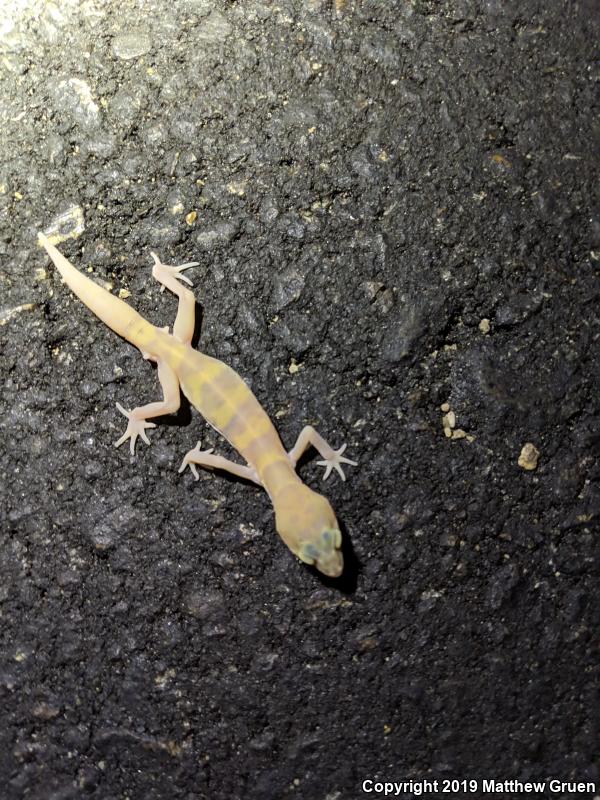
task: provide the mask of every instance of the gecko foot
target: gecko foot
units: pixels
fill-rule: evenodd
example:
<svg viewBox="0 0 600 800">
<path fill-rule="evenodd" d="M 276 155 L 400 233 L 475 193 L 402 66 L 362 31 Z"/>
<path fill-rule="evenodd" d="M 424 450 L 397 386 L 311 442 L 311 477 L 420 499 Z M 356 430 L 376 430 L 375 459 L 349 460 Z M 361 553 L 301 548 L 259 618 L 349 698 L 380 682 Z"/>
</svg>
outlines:
<svg viewBox="0 0 600 800">
<path fill-rule="evenodd" d="M 115 447 L 118 447 L 130 438 L 130 451 L 131 455 L 135 455 L 135 446 L 138 436 L 141 437 L 144 442 L 149 445 L 150 441 L 144 429 L 156 427 L 155 423 L 149 422 L 143 419 L 137 419 L 131 415 L 134 413 L 125 409 L 118 403 L 116 403 L 117 409 L 128 419 L 128 423 L 126 431 L 120 439 L 115 443 Z"/>
<path fill-rule="evenodd" d="M 344 444 L 336 451 L 331 449 L 330 457 L 316 463 L 325 467 L 325 472 L 322 479 L 325 480 L 329 477 L 334 467 L 344 482 L 345 480 L 345 475 L 341 465 L 343 463 L 355 466 L 358 464 L 357 463 L 342 456 L 342 454 L 348 445 Z"/>
<path fill-rule="evenodd" d="M 196 481 L 199 480 L 199 475 L 196 467 L 196 463 L 203 463 L 202 456 L 213 454 L 214 448 L 203 451 L 201 449 L 201 441 L 198 441 L 196 447 L 189 451 L 185 456 L 179 469 L 179 473 L 183 472 L 188 464 L 192 472 Z"/>
<path fill-rule="evenodd" d="M 188 262 L 178 266 L 174 266 L 163 264 L 155 253 L 151 251 L 151 255 L 155 263 L 152 270 L 152 276 L 161 283 L 160 291 L 164 292 L 167 278 L 172 277 L 179 281 L 184 282 L 193 287 L 192 281 L 187 276 L 180 274 L 187 269 L 199 265 L 199 262 Z"/>
</svg>

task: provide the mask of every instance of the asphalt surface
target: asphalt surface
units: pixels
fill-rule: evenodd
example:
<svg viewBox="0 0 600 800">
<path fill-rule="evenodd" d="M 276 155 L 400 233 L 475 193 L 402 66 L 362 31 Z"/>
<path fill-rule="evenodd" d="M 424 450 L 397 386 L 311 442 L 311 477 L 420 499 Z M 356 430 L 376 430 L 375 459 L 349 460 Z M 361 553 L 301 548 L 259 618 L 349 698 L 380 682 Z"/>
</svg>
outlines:
<svg viewBox="0 0 600 800">
<path fill-rule="evenodd" d="M 343 800 L 384 796 L 363 781 L 476 780 L 476 791 L 429 792 L 425 797 L 592 797 L 566 787 L 533 795 L 516 788 L 484 794 L 481 779 L 591 781 L 600 796 L 598 717 L 598 603 L 600 218 L 598 214 L 598 3 L 524 0 L 233 2 L 200 0 L 118 3 L 8 3 L 0 29 L 0 377 L 0 796 L 3 800 L 274 799 Z M 151 432 L 152 445 L 115 449 L 124 421 L 114 403 L 130 407 L 159 397 L 155 370 L 71 296 L 36 243 L 37 230 L 63 234 L 62 252 L 158 325 L 172 325 L 177 302 L 150 279 L 152 249 L 170 263 L 199 260 L 193 279 L 198 300 L 200 349 L 231 364 L 251 385 L 289 447 L 308 422 L 360 464 L 323 484 L 317 457 L 303 460 L 301 477 L 328 495 L 343 525 L 346 572 L 330 582 L 293 558 L 275 532 L 268 497 L 258 488 L 220 474 L 178 475 L 181 457 L 198 442 L 235 457 L 195 411 L 186 406 Z M 395 796 L 416 797 L 415 783 Z"/>
</svg>

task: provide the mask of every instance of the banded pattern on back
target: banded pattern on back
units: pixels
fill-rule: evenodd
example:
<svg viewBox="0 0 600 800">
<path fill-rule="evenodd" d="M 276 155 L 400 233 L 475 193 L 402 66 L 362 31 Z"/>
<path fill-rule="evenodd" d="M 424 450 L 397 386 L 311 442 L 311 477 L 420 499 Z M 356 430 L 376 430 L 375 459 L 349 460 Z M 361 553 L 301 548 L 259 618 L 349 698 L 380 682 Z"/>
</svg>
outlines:
<svg viewBox="0 0 600 800">
<path fill-rule="evenodd" d="M 199 409 L 206 421 L 228 440 L 231 444 L 257 472 L 263 483 L 272 493 L 280 481 L 290 473 L 296 477 L 280 439 L 270 419 L 248 386 L 233 369 L 219 361 L 193 350 L 194 359 L 187 359 L 185 364 L 181 363 L 179 377 L 183 391 L 191 403 Z"/>
</svg>

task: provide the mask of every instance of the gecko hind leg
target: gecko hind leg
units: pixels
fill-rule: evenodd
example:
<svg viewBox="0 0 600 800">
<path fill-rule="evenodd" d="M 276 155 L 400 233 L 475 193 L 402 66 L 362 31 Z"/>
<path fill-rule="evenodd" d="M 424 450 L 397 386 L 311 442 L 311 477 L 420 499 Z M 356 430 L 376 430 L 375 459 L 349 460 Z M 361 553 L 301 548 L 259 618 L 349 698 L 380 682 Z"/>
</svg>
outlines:
<svg viewBox="0 0 600 800">
<path fill-rule="evenodd" d="M 156 427 L 155 423 L 146 421 L 150 418 L 176 412 L 180 406 L 180 396 L 179 383 L 175 372 L 163 361 L 157 361 L 159 381 L 163 391 L 163 400 L 137 407 L 132 410 L 127 410 L 117 403 L 117 408 L 128 420 L 126 431 L 114 445 L 118 447 L 130 438 L 130 454 L 135 455 L 135 446 L 138 436 L 147 444 L 151 444 L 146 433 L 146 428 Z"/>
<path fill-rule="evenodd" d="M 327 480 L 334 467 L 344 482 L 345 480 L 345 475 L 341 465 L 343 463 L 356 466 L 357 462 L 348 459 L 342 455 L 347 447 L 344 443 L 338 450 L 334 450 L 318 432 L 311 426 L 305 426 L 302 430 L 293 448 L 289 451 L 288 456 L 294 468 L 302 455 L 309 446 L 313 446 L 317 450 L 324 460 L 316 463 L 325 467 L 325 472 L 323 476 L 323 480 Z"/>
<path fill-rule="evenodd" d="M 213 455 L 213 448 L 203 451 L 201 449 L 201 442 L 199 441 L 196 446 L 186 454 L 180 467 L 179 472 L 183 472 L 188 464 L 196 480 L 200 479 L 195 465 L 199 465 L 208 469 L 219 469 L 230 472 L 238 477 L 251 481 L 261 486 L 262 485 L 255 470 L 248 466 L 238 464 L 218 455 Z"/>
<path fill-rule="evenodd" d="M 177 266 L 164 265 L 155 253 L 151 252 L 154 263 L 152 270 L 152 275 L 161 285 L 161 293 L 166 288 L 178 296 L 179 303 L 175 322 L 173 328 L 173 336 L 184 344 L 191 344 L 195 326 L 195 299 L 193 293 L 186 287 L 182 285 L 182 281 L 192 286 L 191 280 L 181 273 L 186 269 L 197 266 L 200 262 L 190 262 Z"/>
</svg>

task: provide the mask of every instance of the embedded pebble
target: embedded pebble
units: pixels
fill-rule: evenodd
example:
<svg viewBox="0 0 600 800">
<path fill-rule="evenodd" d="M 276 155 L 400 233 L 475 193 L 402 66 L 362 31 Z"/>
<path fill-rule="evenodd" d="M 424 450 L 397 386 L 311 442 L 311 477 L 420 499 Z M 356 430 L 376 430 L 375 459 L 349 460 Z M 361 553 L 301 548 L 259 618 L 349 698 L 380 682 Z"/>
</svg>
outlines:
<svg viewBox="0 0 600 800">
<path fill-rule="evenodd" d="M 70 205 L 64 212 L 53 218 L 45 229 L 44 232 L 53 245 L 57 245 L 69 239 L 77 239 L 84 232 L 85 228 L 83 209 L 80 205 Z"/>
<path fill-rule="evenodd" d="M 298 221 L 293 221 L 287 228 L 287 234 L 292 238 L 300 240 L 304 238 L 306 230 L 306 228 L 303 224 Z"/>
<path fill-rule="evenodd" d="M 236 226 L 228 222 L 217 223 L 211 230 L 206 230 L 198 233 L 196 237 L 196 243 L 201 247 L 207 250 L 211 250 L 218 247 L 226 245 L 234 237 L 236 230 Z"/>
<path fill-rule="evenodd" d="M 441 408 L 447 411 L 442 418 L 442 422 L 445 436 L 450 439 L 453 435 L 453 429 L 456 424 L 456 417 L 454 412 L 450 408 L 448 403 L 444 403 Z"/>
<path fill-rule="evenodd" d="M 89 535 L 94 547 L 99 551 L 106 551 L 114 546 L 119 537 L 117 531 L 110 525 L 106 523 L 101 523 L 94 528 L 93 528 Z"/>
<path fill-rule="evenodd" d="M 232 27 L 225 17 L 215 11 L 206 18 L 200 27 L 197 33 L 197 39 L 204 42 L 217 42 L 222 40 L 229 36 L 232 30 Z"/>
<path fill-rule="evenodd" d="M 48 703 L 42 701 L 36 704 L 33 708 L 32 713 L 35 718 L 47 721 L 55 718 L 60 712 L 60 708 L 56 705 Z"/>
<path fill-rule="evenodd" d="M 85 128 L 97 128 L 100 124 L 100 110 L 93 98 L 92 91 L 88 83 L 78 78 L 73 78 L 66 80 L 60 81 L 53 90 L 54 103 L 56 110 L 71 118 Z"/>
<path fill-rule="evenodd" d="M 274 309 L 278 311 L 285 307 L 300 297 L 305 284 L 305 277 L 292 266 L 274 277 L 274 289 L 272 299 L 274 305 Z"/>
<path fill-rule="evenodd" d="M 456 417 L 454 412 L 450 410 L 445 414 L 444 419 L 444 426 L 448 425 L 447 426 L 451 428 L 454 428 L 456 424 Z"/>
<path fill-rule="evenodd" d="M 145 31 L 137 30 L 132 30 L 113 38 L 112 49 L 115 55 L 120 59 L 127 60 L 137 58 L 147 53 L 151 49 L 152 41 L 150 37 Z"/>
<path fill-rule="evenodd" d="M 516 565 L 511 562 L 499 568 L 492 578 L 488 586 L 487 599 L 488 604 L 492 609 L 497 610 L 511 598 L 513 592 L 519 581 L 519 571 Z"/>
<path fill-rule="evenodd" d="M 522 449 L 518 459 L 518 465 L 523 468 L 530 471 L 536 469 L 540 453 L 532 443 L 526 443 Z"/>
<path fill-rule="evenodd" d="M 216 622 L 223 621 L 226 617 L 226 609 L 224 597 L 221 592 L 215 591 L 203 593 L 198 591 L 193 591 L 189 593 L 184 601 L 184 608 L 190 615 L 206 622 Z"/>
</svg>

